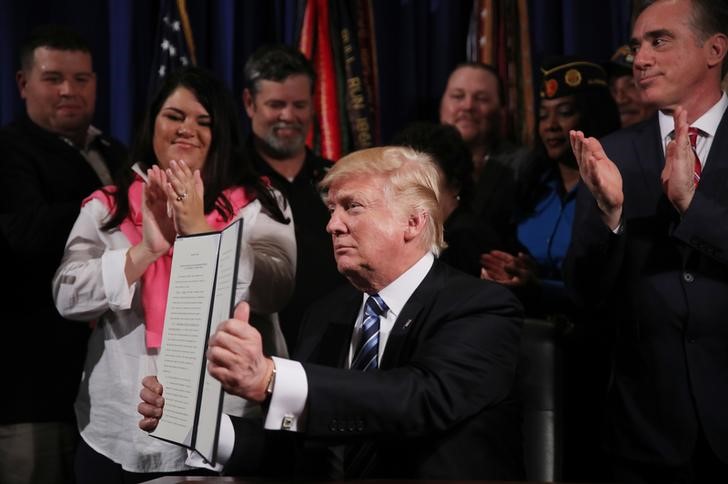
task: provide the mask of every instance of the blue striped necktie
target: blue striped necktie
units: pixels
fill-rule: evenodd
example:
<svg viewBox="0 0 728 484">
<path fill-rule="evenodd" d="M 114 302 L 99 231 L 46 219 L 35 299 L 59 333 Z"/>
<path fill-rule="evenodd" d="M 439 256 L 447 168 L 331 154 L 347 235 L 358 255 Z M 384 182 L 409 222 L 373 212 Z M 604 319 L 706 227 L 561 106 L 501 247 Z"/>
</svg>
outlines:
<svg viewBox="0 0 728 484">
<path fill-rule="evenodd" d="M 364 371 L 378 368 L 379 337 L 380 323 L 380 317 L 388 310 L 387 306 L 378 294 L 370 295 L 365 303 L 364 314 L 364 318 L 362 326 L 359 345 L 351 364 L 351 369 Z"/>
</svg>

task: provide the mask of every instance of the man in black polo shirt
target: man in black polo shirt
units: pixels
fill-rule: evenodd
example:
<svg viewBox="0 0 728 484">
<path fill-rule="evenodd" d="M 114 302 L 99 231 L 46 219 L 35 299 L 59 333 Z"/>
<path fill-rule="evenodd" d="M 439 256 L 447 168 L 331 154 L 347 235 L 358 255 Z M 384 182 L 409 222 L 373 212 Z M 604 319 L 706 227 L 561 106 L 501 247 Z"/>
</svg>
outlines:
<svg viewBox="0 0 728 484">
<path fill-rule="evenodd" d="M 252 132 L 246 148 L 260 173 L 270 178 L 273 185 L 285 195 L 291 205 L 294 221 L 298 248 L 297 259 L 296 288 L 290 302 L 280 314 L 281 325 L 290 352 L 296 343 L 299 323 L 310 303 L 322 296 L 344 281 L 336 269 L 330 235 L 325 230 L 329 215 L 317 186 L 331 165 L 331 161 L 319 157 L 306 147 L 306 137 L 314 116 L 313 95 L 315 74 L 311 65 L 302 53 L 287 45 L 266 45 L 257 50 L 248 60 L 244 69 L 244 83 L 243 102 L 251 122 Z"/>
</svg>

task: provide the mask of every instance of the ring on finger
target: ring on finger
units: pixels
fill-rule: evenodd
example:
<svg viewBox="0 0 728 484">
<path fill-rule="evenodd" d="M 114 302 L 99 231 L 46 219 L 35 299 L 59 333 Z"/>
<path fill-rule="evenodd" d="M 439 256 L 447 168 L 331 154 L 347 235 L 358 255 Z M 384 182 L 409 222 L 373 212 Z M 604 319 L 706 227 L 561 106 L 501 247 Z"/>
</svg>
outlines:
<svg viewBox="0 0 728 484">
<path fill-rule="evenodd" d="M 178 195 L 176 199 L 179 202 L 183 201 L 187 198 L 188 194 L 186 191 L 180 194 L 176 194 Z"/>
</svg>

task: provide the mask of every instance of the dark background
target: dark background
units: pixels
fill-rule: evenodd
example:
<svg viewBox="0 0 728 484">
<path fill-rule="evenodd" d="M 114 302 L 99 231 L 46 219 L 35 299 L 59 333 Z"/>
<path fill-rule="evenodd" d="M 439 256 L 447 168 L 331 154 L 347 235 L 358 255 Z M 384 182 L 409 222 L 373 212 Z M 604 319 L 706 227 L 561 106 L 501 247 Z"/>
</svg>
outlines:
<svg viewBox="0 0 728 484">
<path fill-rule="evenodd" d="M 131 140 L 134 125 L 146 101 L 159 8 L 159 0 L 0 0 L 0 124 L 8 123 L 23 107 L 14 81 L 18 66 L 17 51 L 20 43 L 34 26 L 45 23 L 65 24 L 83 34 L 91 44 L 98 84 L 95 125 L 126 143 Z M 450 70 L 465 59 L 465 45 L 472 0 L 373 0 L 376 31 L 380 92 L 382 140 L 386 141 L 409 120 L 435 118 L 437 104 Z M 300 0 L 187 0 L 199 65 L 211 69 L 227 82 L 239 99 L 242 90 L 241 73 L 243 63 L 254 49 L 262 43 L 276 41 L 295 44 L 298 18 L 302 8 Z M 633 0 L 529 0 L 529 14 L 534 74 L 543 56 L 562 54 L 581 54 L 600 60 L 608 59 L 617 46 L 626 42 L 629 36 Z"/>
</svg>

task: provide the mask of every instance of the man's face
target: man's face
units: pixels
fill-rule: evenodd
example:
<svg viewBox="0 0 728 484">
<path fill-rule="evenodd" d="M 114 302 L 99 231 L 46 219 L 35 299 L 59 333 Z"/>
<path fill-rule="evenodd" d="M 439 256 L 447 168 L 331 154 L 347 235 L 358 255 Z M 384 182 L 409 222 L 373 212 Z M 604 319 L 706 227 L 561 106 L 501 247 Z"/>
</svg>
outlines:
<svg viewBox="0 0 728 484">
<path fill-rule="evenodd" d="M 327 203 L 331 217 L 326 229 L 332 236 L 334 254 L 338 270 L 358 288 L 375 286 L 379 283 L 385 285 L 396 277 L 397 263 L 409 249 L 405 244 L 408 218 L 393 207 L 396 203 L 384 188 L 389 181 L 380 176 L 371 177 L 351 176 L 333 184 L 328 188 Z"/>
<path fill-rule="evenodd" d="M 254 97 L 248 89 L 244 91 L 244 105 L 251 120 L 253 133 L 263 141 L 269 150 L 269 154 L 277 158 L 285 158 L 297 155 L 304 151 L 306 138 L 314 114 L 311 90 L 311 81 L 305 74 L 288 76 L 283 82 L 264 80 L 258 81 L 258 92 Z"/>
<path fill-rule="evenodd" d="M 708 74 L 710 51 L 710 42 L 700 42 L 690 24 L 691 14 L 691 5 L 690 0 L 658 1 L 644 10 L 636 20 L 630 44 L 635 52 L 633 67 L 634 78 L 642 94 L 642 101 L 656 106 L 660 109 L 674 109 L 677 105 L 689 106 L 695 104 L 697 99 L 708 91 L 707 87 L 715 81 Z"/>
<path fill-rule="evenodd" d="M 610 92 L 616 103 L 619 110 L 621 125 L 623 127 L 629 126 L 645 119 L 655 111 L 648 105 L 644 104 L 641 100 L 640 92 L 634 80 L 633 76 L 630 74 L 611 78 L 609 84 Z"/>
<path fill-rule="evenodd" d="M 441 101 L 440 110 L 440 122 L 444 124 L 450 124 L 456 127 L 465 141 L 470 145 L 476 145 L 484 142 L 497 135 L 502 108 L 498 95 L 498 82 L 494 74 L 483 69 L 465 66 L 456 70 L 451 74 Z"/>
<path fill-rule="evenodd" d="M 34 52 L 34 61 L 30 70 L 22 70 L 17 73 L 17 81 L 21 97 L 25 100 L 28 115 L 33 122 L 47 130 L 71 138 L 76 138 L 85 134 L 94 114 L 96 94 L 96 78 L 92 68 L 91 54 L 80 51 L 68 51 L 39 47 Z"/>
</svg>

